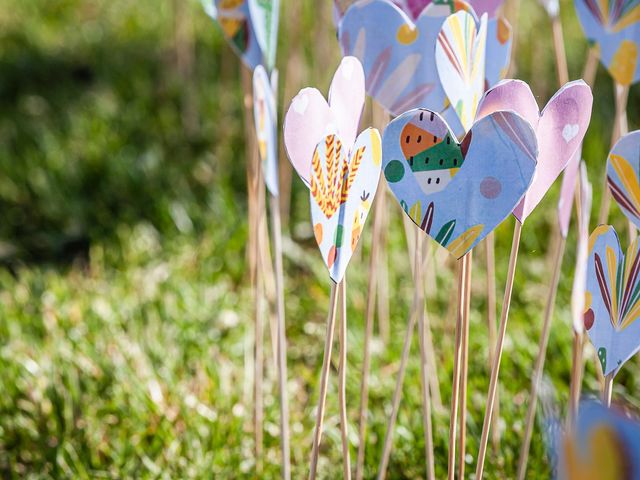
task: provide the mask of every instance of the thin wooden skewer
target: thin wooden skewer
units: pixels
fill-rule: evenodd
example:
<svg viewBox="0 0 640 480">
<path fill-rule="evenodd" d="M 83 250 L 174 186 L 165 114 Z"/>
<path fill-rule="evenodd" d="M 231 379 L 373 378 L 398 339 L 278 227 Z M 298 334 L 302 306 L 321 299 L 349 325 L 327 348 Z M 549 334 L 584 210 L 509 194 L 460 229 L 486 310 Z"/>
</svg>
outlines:
<svg viewBox="0 0 640 480">
<path fill-rule="evenodd" d="M 562 26 L 559 15 L 557 15 L 552 18 L 552 28 L 554 48 L 558 78 L 561 87 L 562 86 L 569 81 L 569 76 L 565 50 Z"/>
<path fill-rule="evenodd" d="M 592 88 L 594 87 L 595 81 L 599 59 L 598 51 L 594 47 L 590 47 L 588 53 L 587 59 L 583 73 L 583 78 L 586 83 Z"/>
<path fill-rule="evenodd" d="M 537 404 L 538 391 L 542 377 L 546 356 L 547 348 L 550 332 L 551 321 L 553 317 L 556 297 L 561 270 L 562 263 L 566 242 L 566 238 L 560 235 L 560 237 L 554 261 L 554 269 L 547 299 L 545 310 L 543 324 L 538 349 L 538 353 L 533 374 L 527 414 L 524 438 L 520 453 L 517 479 L 524 480 L 526 472 L 531 439 L 534 423 Z"/>
<path fill-rule="evenodd" d="M 486 253 L 487 311 L 488 330 L 489 344 L 489 351 L 488 360 L 490 369 L 493 361 L 497 339 L 496 304 L 495 250 L 495 235 L 493 231 L 487 235 L 485 242 Z M 498 449 L 500 440 L 499 419 L 500 402 L 499 397 L 499 388 L 496 392 L 496 399 L 494 407 L 494 415 L 492 421 L 492 442 L 494 450 Z"/>
<path fill-rule="evenodd" d="M 496 354 L 492 368 L 485 416 L 483 426 L 475 478 L 477 480 L 481 480 L 483 475 L 485 459 L 491 420 L 497 387 L 501 359 L 508 320 L 508 317 L 519 248 L 522 224 L 516 220 L 515 224 L 511 251 L 507 276 L 507 280 L 502 308 L 501 319 L 498 334 L 498 340 L 496 348 Z"/>
<path fill-rule="evenodd" d="M 454 368 L 452 384 L 452 398 L 450 410 L 449 437 L 448 470 L 448 480 L 454 480 L 455 476 L 455 471 L 456 429 L 459 399 L 461 350 L 462 346 L 462 322 L 464 303 L 464 292 L 465 262 L 461 260 L 458 263 L 459 267 L 458 278 L 458 303 L 457 301 L 458 310 L 456 318 L 455 333 L 454 362 Z"/>
<path fill-rule="evenodd" d="M 418 307 L 418 330 L 419 334 L 421 381 L 422 387 L 423 429 L 425 445 L 425 454 L 427 477 L 428 479 L 435 480 L 435 465 L 431 411 L 432 413 L 429 379 L 428 373 L 429 365 L 426 348 L 426 342 L 425 309 Z M 422 265 L 423 237 L 421 231 L 416 228 L 415 244 L 416 248 L 416 266 Z M 419 305 L 424 305 L 423 273 L 419 267 L 415 267 L 419 269 L 414 274 L 415 281 L 414 286 L 420 293 Z"/>
<path fill-rule="evenodd" d="M 382 212 L 377 195 L 373 223 L 373 230 L 369 269 L 370 274 L 367 295 L 367 301 L 365 313 L 365 333 L 364 342 L 363 363 L 361 377 L 359 416 L 359 438 L 356 468 L 356 480 L 362 480 L 364 473 L 364 464 L 366 444 L 367 415 L 368 407 L 368 387 L 371 357 L 370 348 L 371 339 L 373 334 L 373 326 L 375 307 L 377 270 L 376 265 L 378 257 L 379 241 L 379 230 L 381 226 L 381 218 Z M 385 187 L 379 187 L 378 190 Z"/>
<path fill-rule="evenodd" d="M 331 288 L 329 306 L 329 310 L 325 343 L 322 368 L 320 380 L 320 391 L 319 400 L 316 417 L 316 423 L 313 440 L 310 467 L 309 479 L 312 480 L 316 479 L 320 441 L 321 441 L 327 390 L 328 386 L 330 361 L 332 350 L 336 316 L 337 304 L 337 285 L 332 281 Z"/>
<path fill-rule="evenodd" d="M 350 454 L 348 436 L 348 422 L 346 400 L 346 380 L 347 358 L 347 322 L 346 299 L 346 277 L 340 282 L 340 304 L 341 302 L 339 341 L 340 345 L 340 351 L 338 375 L 339 380 L 338 393 L 340 419 L 343 461 L 343 478 L 346 480 L 351 480 L 351 469 Z"/>
<path fill-rule="evenodd" d="M 568 422 L 568 431 L 572 432 L 575 426 L 579 404 L 582 380 L 583 364 L 583 335 L 579 332 L 574 332 L 572 354 L 573 363 L 572 368 L 570 388 L 570 402 Z"/>
<path fill-rule="evenodd" d="M 418 310 L 421 295 L 418 288 L 414 288 L 414 292 L 407 330 L 405 335 L 399 369 L 397 375 L 395 388 L 392 401 L 392 409 L 386 431 L 385 436 L 382 455 L 379 466 L 377 480 L 385 480 L 392 446 L 394 429 L 397 418 L 402 392 L 402 388 L 413 335 L 418 315 Z M 414 254 L 414 272 L 418 272 L 421 268 L 417 262 L 419 257 L 416 250 Z"/>
<path fill-rule="evenodd" d="M 289 413 L 287 387 L 287 353 L 285 323 L 284 284 L 284 279 L 282 257 L 282 240 L 279 201 L 278 197 L 270 195 L 270 204 L 276 280 L 277 310 L 277 352 L 278 382 L 280 401 L 280 436 L 282 463 L 282 476 L 284 480 L 291 480 L 290 454 Z"/>
<path fill-rule="evenodd" d="M 459 478 L 464 479 L 465 465 L 466 436 L 467 400 L 468 366 L 468 346 L 469 342 L 470 310 L 471 281 L 472 263 L 472 257 L 473 251 L 471 250 L 463 257 L 464 273 L 464 290 L 462 324 L 461 354 L 460 399 L 459 403 L 460 413 L 459 464 L 458 470 L 459 474 Z"/>
<path fill-rule="evenodd" d="M 613 372 L 605 376 L 605 387 L 603 391 L 603 400 L 602 398 L 603 403 L 606 407 L 610 407 L 611 405 L 613 387 L 613 383 L 615 372 Z"/>
</svg>

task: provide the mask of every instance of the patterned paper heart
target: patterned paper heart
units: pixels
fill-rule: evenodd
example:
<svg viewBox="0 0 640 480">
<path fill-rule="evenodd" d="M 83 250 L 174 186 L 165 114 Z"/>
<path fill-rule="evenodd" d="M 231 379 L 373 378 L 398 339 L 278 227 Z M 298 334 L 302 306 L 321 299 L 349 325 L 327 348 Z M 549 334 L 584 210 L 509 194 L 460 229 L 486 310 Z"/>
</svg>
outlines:
<svg viewBox="0 0 640 480">
<path fill-rule="evenodd" d="M 305 184 L 310 185 L 310 171 L 312 156 L 317 144 L 329 134 L 334 133 L 339 135 L 347 152 L 352 148 L 356 137 L 365 99 L 364 72 L 358 59 L 354 57 L 344 57 L 334 75 L 328 97 L 328 103 L 316 88 L 306 88 L 300 91 L 292 101 L 284 121 L 284 140 L 287 153 L 291 162 Z"/>
<path fill-rule="evenodd" d="M 524 222 L 529 215 L 535 208 L 578 149 L 589 125 L 593 99 L 590 88 L 581 80 L 567 83 L 551 98 L 540 114 L 537 103 L 528 85 L 524 82 L 517 80 L 504 80 L 485 93 L 478 108 L 478 118 L 499 110 L 513 110 L 527 120 L 533 127 L 536 133 L 539 151 L 536 175 L 532 184 L 523 200 L 516 208 L 513 213 L 520 222 Z"/>
<path fill-rule="evenodd" d="M 605 375 L 619 370 L 622 365 L 640 349 L 640 322 L 636 321 L 640 315 L 640 268 L 639 243 L 637 239 L 630 245 L 625 256 L 622 250 L 614 228 L 607 225 L 601 225 L 594 230 L 589 240 L 589 257 L 587 275 L 587 291 L 585 297 L 584 325 L 595 348 Z"/>
<path fill-rule="evenodd" d="M 248 0 L 249 8 L 256 39 L 259 44 L 265 60 L 266 66 L 270 71 L 274 68 L 276 55 L 279 20 L 280 0 Z"/>
<path fill-rule="evenodd" d="M 586 37 L 598 48 L 601 61 L 616 81 L 623 85 L 629 85 L 640 80 L 640 58 L 639 54 L 640 36 L 640 0 L 574 0 L 576 10 Z"/>
<path fill-rule="evenodd" d="M 435 59 L 440 81 L 449 100 L 456 112 L 465 131 L 470 129 L 475 117 L 477 107 L 484 90 L 484 81 L 487 16 L 484 14 L 478 26 L 474 17 L 465 11 L 460 11 L 448 17 L 443 24 L 439 34 L 435 52 Z"/>
<path fill-rule="evenodd" d="M 607 182 L 612 195 L 626 216 L 638 229 L 640 226 L 640 129 L 626 135 L 618 140 L 609 154 L 607 164 Z"/>
<path fill-rule="evenodd" d="M 496 12 L 504 0 L 469 0 L 468 2 L 458 1 L 460 2 L 436 3 L 439 7 L 450 9 L 453 3 L 467 3 L 471 6 L 478 15 L 487 13 L 490 19 L 496 17 Z M 426 7 L 433 4 L 432 0 L 392 0 L 394 4 L 400 8 L 414 20 L 417 19 Z M 334 8 L 336 15 L 340 20 L 348 7 L 356 2 L 356 0 L 334 0 Z"/>
<path fill-rule="evenodd" d="M 263 57 L 262 51 L 259 44 L 251 17 L 250 8 L 247 0 L 201 0 L 204 8 L 208 15 L 212 18 L 220 25 L 225 37 L 232 48 L 241 59 L 246 66 L 252 70 L 262 63 Z"/>
<path fill-rule="evenodd" d="M 338 135 L 328 135 L 317 146 L 313 154 L 310 191 L 311 216 L 316 240 L 331 277 L 337 284 L 342 280 L 349 261 L 356 248 L 377 189 L 381 168 L 381 142 L 379 132 L 375 129 L 369 128 L 359 135 L 350 153 Z"/>
<path fill-rule="evenodd" d="M 257 137 L 259 154 L 262 164 L 262 169 L 266 185 L 272 195 L 277 196 L 278 192 L 277 138 L 277 119 L 276 104 L 272 87 L 267 73 L 264 66 L 260 65 L 254 70 L 253 83 L 254 111 L 254 120 Z"/>
<path fill-rule="evenodd" d="M 417 225 L 459 259 L 508 216 L 529 187 L 535 170 L 537 151 L 535 133 L 525 120 L 513 112 L 496 112 L 478 121 L 460 144 L 443 119 L 436 113 L 421 108 L 403 114 L 390 123 L 383 135 L 383 170 L 390 187 L 403 209 Z"/>
<path fill-rule="evenodd" d="M 448 110 L 448 101 L 434 65 L 437 36 L 448 15 L 460 10 L 475 14 L 470 6 L 463 1 L 444 4 L 428 4 L 416 18 L 388 0 L 364 0 L 355 3 L 348 8 L 338 26 L 338 34 L 343 53 L 358 57 L 364 65 L 368 93 L 395 116 L 409 109 L 423 107 L 440 112 Z M 486 82 L 490 87 L 503 77 L 509 64 L 511 44 L 511 28 L 504 19 L 493 19 L 489 22 L 486 52 Z M 462 129 L 451 123 L 455 131 Z"/>
</svg>

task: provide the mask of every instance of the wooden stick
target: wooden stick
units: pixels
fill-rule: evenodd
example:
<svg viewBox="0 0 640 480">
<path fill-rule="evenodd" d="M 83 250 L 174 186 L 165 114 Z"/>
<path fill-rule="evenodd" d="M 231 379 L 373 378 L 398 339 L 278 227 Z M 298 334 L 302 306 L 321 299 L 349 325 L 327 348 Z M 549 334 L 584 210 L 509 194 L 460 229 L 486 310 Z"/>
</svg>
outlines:
<svg viewBox="0 0 640 480">
<path fill-rule="evenodd" d="M 458 263 L 458 310 L 456 318 L 455 331 L 454 362 L 454 368 L 452 384 L 452 398 L 450 410 L 449 439 L 448 468 L 448 480 L 454 480 L 455 476 L 455 468 L 456 430 L 459 400 L 460 374 L 460 367 L 462 343 L 462 321 L 464 305 L 464 294 L 465 263 L 461 259 Z"/>
<path fill-rule="evenodd" d="M 573 361 L 570 384 L 570 400 L 568 422 L 568 431 L 572 432 L 575 427 L 575 424 L 578 412 L 581 390 L 583 366 L 583 335 L 579 332 L 574 332 L 572 351 L 572 357 Z"/>
<path fill-rule="evenodd" d="M 524 440 L 521 449 L 519 458 L 517 479 L 524 480 L 526 473 L 529 452 L 536 411 L 538 392 L 543 373 L 550 331 L 551 321 L 553 316 L 562 263 L 566 242 L 566 238 L 560 235 L 558 246 L 554 256 L 554 269 L 545 308 L 543 324 L 539 342 L 537 357 L 532 378 L 531 389 L 529 397 L 529 404 L 527 413 Z"/>
<path fill-rule="evenodd" d="M 603 404 L 607 407 L 611 406 L 612 395 L 613 387 L 613 383 L 615 372 L 613 372 L 605 376 L 605 387 L 603 391 L 603 395 L 602 400 Z"/>
<path fill-rule="evenodd" d="M 507 280 L 502 308 L 501 319 L 498 334 L 498 340 L 496 348 L 496 354 L 492 368 L 485 415 L 480 443 L 475 479 L 478 480 L 482 479 L 489 431 L 497 387 L 501 359 L 508 320 L 508 316 L 510 305 L 521 234 L 522 224 L 516 220 L 514 230 L 512 246 L 507 275 Z"/>
<path fill-rule="evenodd" d="M 343 462 L 343 478 L 346 480 L 351 480 L 351 470 L 350 453 L 348 437 L 348 422 L 346 400 L 346 380 L 347 358 L 347 322 L 346 299 L 346 275 L 340 283 L 341 312 L 340 317 L 340 328 L 339 335 L 340 351 L 338 375 L 339 380 L 338 393 L 340 420 Z"/>
<path fill-rule="evenodd" d="M 410 311 L 407 329 L 404 340 L 400 364 L 396 379 L 396 383 L 392 401 L 392 409 L 386 431 L 385 436 L 382 455 L 379 466 L 377 480 L 385 480 L 391 451 L 394 430 L 402 394 L 402 388 L 414 330 L 418 314 L 417 314 L 421 295 L 418 288 L 414 288 L 413 300 Z M 417 252 L 414 256 L 414 270 L 416 273 L 419 269 L 418 258 Z"/>
<path fill-rule="evenodd" d="M 465 465 L 466 434 L 467 400 L 468 366 L 468 349 L 470 314 L 471 276 L 472 266 L 472 255 L 473 251 L 471 250 L 463 257 L 464 273 L 464 292 L 462 316 L 461 363 L 460 388 L 460 398 L 459 402 L 460 414 L 459 460 L 458 469 L 459 478 L 464 479 Z"/>
<path fill-rule="evenodd" d="M 270 195 L 271 222 L 274 248 L 274 266 L 276 277 L 277 315 L 277 354 L 278 382 L 280 402 L 280 437 L 282 464 L 282 476 L 284 480 L 291 480 L 290 453 L 289 414 L 287 386 L 287 353 L 285 323 L 284 284 L 284 279 L 282 257 L 282 244 L 280 210 L 278 197 Z"/>
<path fill-rule="evenodd" d="M 368 410 L 368 387 L 370 367 L 370 346 L 373 333 L 373 324 L 375 309 L 377 269 L 377 265 L 379 244 L 379 229 L 381 228 L 382 212 L 377 196 L 376 195 L 373 225 L 372 243 L 370 255 L 369 271 L 370 273 L 367 294 L 367 300 L 365 314 L 365 328 L 363 360 L 361 379 L 359 415 L 359 438 L 356 468 L 356 480 L 362 480 L 364 473 L 364 463 L 366 444 L 367 414 Z M 378 186 L 378 190 L 385 187 Z"/>
<path fill-rule="evenodd" d="M 594 88 L 597 71 L 599 59 L 599 55 L 597 49 L 593 47 L 590 47 L 588 53 L 587 59 L 583 73 L 583 80 L 592 88 Z"/>
<path fill-rule="evenodd" d="M 485 240 L 486 258 L 487 314 L 489 345 L 489 351 L 488 360 L 490 369 L 493 362 L 497 340 L 496 303 L 495 249 L 495 235 L 493 231 L 487 235 Z M 500 402 L 499 397 L 499 388 L 496 392 L 496 399 L 494 409 L 494 415 L 492 421 L 492 444 L 495 451 L 497 452 L 500 440 L 499 419 Z"/>
<path fill-rule="evenodd" d="M 317 465 L 324 418 L 324 412 L 326 404 L 326 398 L 329 378 L 330 362 L 332 350 L 336 316 L 337 304 L 337 286 L 333 281 L 331 287 L 328 318 L 322 369 L 320 379 L 320 391 L 319 400 L 316 417 L 316 423 L 313 440 L 310 467 L 309 480 L 315 480 L 317 472 Z"/>
<path fill-rule="evenodd" d="M 557 73 L 560 87 L 569 81 L 569 75 L 566 57 L 562 26 L 559 15 L 552 18 L 552 31 Z"/>
<path fill-rule="evenodd" d="M 425 459 L 426 463 L 427 479 L 435 480 L 435 462 L 433 440 L 432 422 L 431 413 L 432 415 L 429 377 L 428 373 L 429 369 L 429 363 L 426 349 L 427 345 L 425 319 L 425 307 L 419 309 L 418 316 L 418 323 L 420 354 L 421 386 L 423 415 L 423 429 L 425 448 Z M 422 265 L 423 237 L 423 233 L 417 228 L 415 228 L 415 234 L 416 258 L 415 262 L 417 270 L 414 275 L 415 280 L 414 287 L 420 292 L 419 305 L 424 305 L 423 273 L 419 266 Z"/>
</svg>

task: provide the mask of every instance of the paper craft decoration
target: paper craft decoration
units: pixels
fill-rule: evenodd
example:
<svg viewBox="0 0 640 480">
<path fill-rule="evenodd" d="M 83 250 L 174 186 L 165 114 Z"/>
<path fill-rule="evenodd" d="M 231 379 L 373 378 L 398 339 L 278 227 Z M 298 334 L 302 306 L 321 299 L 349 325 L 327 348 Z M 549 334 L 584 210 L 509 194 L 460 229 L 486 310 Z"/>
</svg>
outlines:
<svg viewBox="0 0 640 480">
<path fill-rule="evenodd" d="M 592 189 L 587 177 L 587 172 L 585 164 L 580 161 L 580 190 L 579 195 L 580 201 L 579 210 L 576 212 L 579 219 L 578 224 L 578 231 L 576 261 L 576 266 L 572 291 L 571 303 L 571 307 L 574 331 L 581 334 L 584 330 L 584 323 L 582 320 L 582 313 L 584 313 L 587 272 L 587 266 L 589 253 L 589 249 L 588 245 L 590 213 L 592 204 Z"/>
<path fill-rule="evenodd" d="M 570 437 L 556 443 L 561 448 L 559 474 L 557 478 L 563 480 L 618 480 L 623 479 L 638 480 L 640 476 L 640 424 L 637 419 L 630 418 L 624 412 L 605 407 L 597 402 L 590 401 L 581 403 L 575 431 Z"/>
<path fill-rule="evenodd" d="M 364 66 L 367 93 L 392 114 L 396 115 L 413 108 L 427 108 L 439 112 L 443 112 L 450 106 L 435 67 L 435 49 L 439 32 L 448 15 L 459 10 L 467 10 L 473 15 L 471 7 L 463 2 L 428 4 L 415 19 L 389 0 L 361 0 L 348 8 L 338 26 L 338 35 L 343 54 L 357 56 Z M 494 19 L 488 23 L 487 31 L 485 81 L 490 86 L 503 77 L 509 64 L 511 44 L 511 29 L 506 21 Z M 449 124 L 456 131 L 462 130 L 455 125 Z"/>
<path fill-rule="evenodd" d="M 265 68 L 260 64 L 254 71 L 253 81 L 254 115 L 255 128 L 257 136 L 259 154 L 262 164 L 262 169 L 266 185 L 272 195 L 278 196 L 278 169 L 277 146 L 277 120 L 276 103 L 272 86 Z"/>
<path fill-rule="evenodd" d="M 622 85 L 629 85 L 636 82 L 640 79 L 640 60 L 639 56 L 640 40 L 640 0 L 574 0 L 576 11 L 586 37 L 598 48 L 601 61 L 615 80 Z"/>
<path fill-rule="evenodd" d="M 249 9 L 256 38 L 262 52 L 266 66 L 270 72 L 274 68 L 277 48 L 277 43 L 279 20 L 280 0 L 248 0 Z"/>
<path fill-rule="evenodd" d="M 353 145 L 356 137 L 365 99 L 365 87 L 364 72 L 360 61 L 354 57 L 348 56 L 343 58 L 332 80 L 327 102 L 321 93 L 316 88 L 305 88 L 294 97 L 286 114 L 284 122 L 284 140 L 287 153 L 291 162 L 305 184 L 310 185 L 310 171 L 312 156 L 317 144 L 329 134 L 334 133 L 340 137 L 344 147 L 349 151 Z"/>
<path fill-rule="evenodd" d="M 568 82 L 551 98 L 541 113 L 528 85 L 520 80 L 505 80 L 486 92 L 478 108 L 478 119 L 495 111 L 511 109 L 519 114 L 532 125 L 536 133 L 539 151 L 535 178 L 525 197 L 512 213 L 522 223 L 535 208 L 578 149 L 589 125 L 593 100 L 591 89 L 581 80 Z"/>
<path fill-rule="evenodd" d="M 474 17 L 465 11 L 459 11 L 446 19 L 441 28 L 437 41 L 435 52 L 435 60 L 440 81 L 451 104 L 456 112 L 465 131 L 469 130 L 475 117 L 477 107 L 484 90 L 484 81 L 487 16 L 483 15 L 478 27 Z"/>
<path fill-rule="evenodd" d="M 637 238 L 630 246 L 624 255 L 614 228 L 607 225 L 601 225 L 594 230 L 589 240 L 589 255 L 587 277 L 587 291 L 585 298 L 584 326 L 597 353 L 604 375 L 618 371 L 624 362 L 636 353 L 640 347 L 640 322 L 636 321 L 640 315 L 640 268 L 639 243 Z"/>
<path fill-rule="evenodd" d="M 241 59 L 246 66 L 252 70 L 262 63 L 263 55 L 259 44 L 251 17 L 250 8 L 247 0 L 201 0 L 207 14 L 217 22 L 221 27 L 225 37 L 232 48 Z"/>
<path fill-rule="evenodd" d="M 381 168 L 381 142 L 379 133 L 376 129 L 370 128 L 360 133 L 350 151 L 339 135 L 331 134 L 320 141 L 314 151 L 311 170 L 310 193 L 311 215 L 315 237 L 325 263 L 334 282 L 338 283 L 342 280 L 349 261 L 356 248 L 377 189 Z"/>
<path fill-rule="evenodd" d="M 387 181 L 402 208 L 417 225 L 457 258 L 461 257 L 489 233 L 509 215 L 525 193 L 533 178 L 538 150 L 534 131 L 524 119 L 512 112 L 496 112 L 478 121 L 460 144 L 446 123 L 437 113 L 423 108 L 404 113 L 389 124 L 383 135 L 383 170 Z"/>
<path fill-rule="evenodd" d="M 450 14 L 452 6 L 455 2 L 448 0 L 431 2 L 433 0 L 392 0 L 394 4 L 401 9 L 415 21 L 426 7 L 432 4 L 436 5 L 443 10 L 448 9 Z M 497 10 L 504 0 L 471 0 L 467 2 L 460 1 L 456 3 L 466 3 L 470 5 L 478 15 L 482 15 L 486 12 L 490 18 L 495 18 Z M 354 3 L 356 3 L 356 0 L 334 0 L 334 8 L 338 19 L 342 18 L 347 8 Z"/>
<path fill-rule="evenodd" d="M 629 220 L 638 228 L 640 227 L 640 129 L 626 135 L 619 139 L 609 154 L 607 162 L 607 182 L 613 197 Z"/>
<path fill-rule="evenodd" d="M 582 153 L 581 145 L 576 151 L 567 165 L 564 171 L 558 205 L 558 220 L 561 234 L 565 239 L 568 234 L 572 209 L 577 178 L 580 168 Z"/>
</svg>

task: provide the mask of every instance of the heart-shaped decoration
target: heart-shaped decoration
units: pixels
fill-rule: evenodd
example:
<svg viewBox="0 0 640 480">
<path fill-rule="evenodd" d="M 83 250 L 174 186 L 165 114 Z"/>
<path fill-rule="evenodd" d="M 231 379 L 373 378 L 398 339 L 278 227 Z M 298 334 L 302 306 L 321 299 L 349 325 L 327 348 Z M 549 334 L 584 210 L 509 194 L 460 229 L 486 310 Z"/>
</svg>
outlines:
<svg viewBox="0 0 640 480">
<path fill-rule="evenodd" d="M 272 70 L 275 65 L 278 32 L 280 0 L 248 0 L 249 9 L 256 38 L 264 57 L 268 69 Z"/>
<path fill-rule="evenodd" d="M 475 18 L 463 10 L 448 17 L 443 24 L 439 34 L 435 52 L 436 64 L 440 81 L 448 98 L 457 114 L 465 131 L 470 129 L 476 114 L 477 107 L 484 90 L 485 53 L 487 30 L 487 16 L 483 15 L 478 27 Z"/>
<path fill-rule="evenodd" d="M 394 4 L 404 11 L 413 20 L 417 19 L 426 7 L 432 4 L 432 0 L 392 0 Z M 489 18 L 496 18 L 496 11 L 503 2 L 503 0 L 470 0 L 467 2 L 460 1 L 459 3 L 466 3 L 470 5 L 478 15 L 488 14 Z M 342 18 L 347 8 L 358 1 L 356 0 L 334 0 L 334 10 L 338 19 Z M 451 9 L 451 4 L 439 4 L 435 4 L 442 9 Z"/>
<path fill-rule="evenodd" d="M 254 120 L 260 158 L 262 163 L 262 169 L 266 185 L 272 195 L 277 196 L 278 190 L 277 127 L 277 120 L 276 103 L 272 86 L 265 68 L 261 64 L 254 70 L 253 83 L 254 113 Z"/>
<path fill-rule="evenodd" d="M 313 155 L 310 188 L 311 215 L 315 237 L 325 263 L 329 269 L 330 277 L 337 283 L 342 280 L 349 261 L 356 247 L 377 190 L 381 167 L 381 142 L 379 132 L 370 127 L 358 136 L 351 151 L 347 149 L 338 135 L 327 135 L 317 146 Z"/>
<path fill-rule="evenodd" d="M 256 32 L 252 20 L 248 0 L 201 0 L 206 13 L 220 25 L 224 35 L 231 47 L 242 60 L 245 65 L 252 70 L 262 63 L 263 59 L 263 53 L 256 36 Z"/>
<path fill-rule="evenodd" d="M 638 228 L 640 227 L 640 129 L 626 135 L 618 140 L 609 154 L 607 162 L 607 182 L 613 197 L 629 220 Z"/>
<path fill-rule="evenodd" d="M 562 132 L 562 137 L 564 138 L 565 142 L 569 143 L 570 141 L 578 135 L 580 129 L 578 124 L 566 124 L 563 129 Z"/>
<path fill-rule="evenodd" d="M 287 153 L 291 162 L 305 184 L 310 185 L 310 172 L 311 162 L 316 145 L 331 133 L 338 134 L 348 152 L 353 145 L 356 137 L 365 99 L 364 72 L 358 59 L 354 57 L 344 57 L 334 75 L 330 89 L 327 102 L 321 93 L 316 88 L 306 88 L 300 91 L 292 101 L 284 121 L 284 140 Z"/>
<path fill-rule="evenodd" d="M 589 240 L 589 255 L 587 275 L 587 291 L 585 298 L 584 324 L 600 361 L 604 375 L 618 371 L 622 365 L 640 349 L 640 322 L 636 320 L 640 315 L 640 268 L 639 243 L 637 238 L 629 247 L 625 256 L 621 248 L 615 229 L 607 225 L 601 225 L 594 230 Z"/>
<path fill-rule="evenodd" d="M 589 125 L 593 100 L 591 89 L 581 80 L 567 83 L 551 98 L 540 114 L 537 103 L 528 85 L 524 82 L 517 80 L 504 80 L 485 93 L 478 108 L 478 118 L 499 110 L 512 110 L 519 114 L 531 124 L 536 133 L 539 152 L 535 178 L 525 197 L 513 212 L 517 219 L 522 223 L 535 208 L 578 149 Z M 565 136 L 567 125 L 570 125 L 572 138 L 568 142 Z M 578 125 L 578 132 L 574 134 L 575 125 Z"/>
<path fill-rule="evenodd" d="M 582 333 L 584 329 L 583 324 L 583 315 L 585 304 L 585 298 L 588 260 L 589 252 L 589 229 L 590 215 L 592 203 L 592 187 L 587 178 L 586 165 L 579 161 L 580 171 L 579 210 L 576 212 L 578 221 L 576 264 L 571 300 L 571 308 L 574 332 Z"/>
<path fill-rule="evenodd" d="M 523 196 L 532 180 L 538 154 L 535 133 L 525 120 L 513 112 L 496 112 L 478 121 L 460 144 L 445 122 L 437 113 L 424 109 L 419 109 L 404 113 L 389 124 L 383 135 L 383 170 L 390 187 L 403 209 L 418 226 L 459 259 L 507 217 Z"/>
<path fill-rule="evenodd" d="M 633 1 L 611 0 L 596 1 L 592 0 L 574 0 L 576 11 L 586 37 L 598 48 L 600 60 L 615 80 L 622 85 L 629 85 L 636 82 L 640 79 L 640 58 L 639 54 L 640 34 L 640 4 L 637 0 Z"/>
<path fill-rule="evenodd" d="M 470 14 L 475 15 L 472 8 L 463 1 L 444 4 L 428 4 L 417 17 L 388 0 L 364 0 L 353 3 L 345 12 L 338 25 L 338 35 L 343 54 L 356 56 L 361 60 L 365 71 L 367 93 L 395 116 L 409 109 L 423 107 L 440 112 L 447 111 L 449 104 L 434 65 L 437 36 L 447 16 L 459 10 L 469 10 Z M 490 86 L 503 77 L 510 59 L 511 32 L 507 22 L 500 19 L 492 19 L 488 26 L 486 80 Z M 459 130 L 452 123 L 452 128 Z"/>
</svg>

